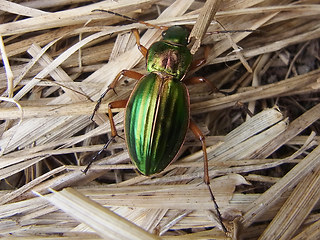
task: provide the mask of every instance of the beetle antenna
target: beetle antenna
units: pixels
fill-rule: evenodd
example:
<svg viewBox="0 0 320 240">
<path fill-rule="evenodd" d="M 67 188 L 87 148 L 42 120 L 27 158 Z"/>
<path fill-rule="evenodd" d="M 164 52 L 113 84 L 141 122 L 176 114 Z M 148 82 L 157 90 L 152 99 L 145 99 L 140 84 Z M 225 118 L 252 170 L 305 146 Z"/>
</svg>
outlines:
<svg viewBox="0 0 320 240">
<path fill-rule="evenodd" d="M 260 32 L 260 30 L 245 29 L 243 30 L 222 30 L 210 32 L 207 32 L 206 35 L 218 34 L 229 33 L 233 33 L 248 32 Z"/>
<path fill-rule="evenodd" d="M 138 22 L 141 20 L 124 15 L 114 12 L 108 10 L 100 9 L 95 9 L 91 11 L 94 12 L 104 12 L 115 15 L 116 16 L 118 16 L 133 22 Z"/>
<path fill-rule="evenodd" d="M 247 32 L 261 32 L 261 30 L 256 30 L 258 29 L 254 30 L 250 29 L 238 30 L 229 30 L 225 29 L 225 28 L 222 23 L 217 20 L 215 21 L 224 29 L 220 31 L 218 31 L 212 32 L 215 33 L 232 33 Z M 213 34 L 211 33 L 206 33 L 210 35 Z"/>
<path fill-rule="evenodd" d="M 167 30 L 168 28 L 169 27 L 163 26 L 159 26 L 145 22 L 146 21 L 139 20 L 135 18 L 134 18 L 124 15 L 114 12 L 108 10 L 100 9 L 95 9 L 91 11 L 94 12 L 104 12 L 115 15 L 136 23 L 140 23 L 145 25 L 149 27 L 151 27 L 162 30 Z"/>
</svg>

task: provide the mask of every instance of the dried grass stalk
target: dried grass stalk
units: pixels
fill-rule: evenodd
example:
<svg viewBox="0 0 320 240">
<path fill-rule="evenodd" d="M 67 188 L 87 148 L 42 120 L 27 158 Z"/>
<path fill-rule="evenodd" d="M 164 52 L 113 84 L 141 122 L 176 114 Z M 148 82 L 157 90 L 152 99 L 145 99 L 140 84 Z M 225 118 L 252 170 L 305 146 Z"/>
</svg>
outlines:
<svg viewBox="0 0 320 240">
<path fill-rule="evenodd" d="M 204 1 L 180 0 L 176 1 L 127 0 L 91 2 L 80 0 L 71 1 L 32 1 L 17 3 L 2 1 L 0 33 L 3 40 L 1 47 L 2 58 L 5 68 L 0 68 L 0 135 L 0 204 L 0 237 L 43 238 L 98 239 L 98 235 L 93 233 L 84 223 L 70 216 L 42 198 L 36 198 L 33 191 L 46 195 L 50 188 L 57 190 L 72 186 L 79 192 L 147 231 L 168 239 L 229 239 L 219 228 L 212 211 L 213 205 L 206 187 L 203 183 L 203 155 L 200 144 L 189 132 L 179 158 L 158 175 L 148 177 L 135 174 L 124 142 L 120 138 L 109 146 L 107 154 L 94 164 L 86 176 L 82 171 L 93 153 L 101 149 L 112 130 L 105 112 L 109 102 L 127 98 L 134 85 L 131 80 L 120 82 L 116 89 L 117 95 L 109 92 L 96 115 L 96 125 L 89 120 L 96 101 L 121 70 L 130 69 L 146 74 L 145 63 L 129 30 L 136 28 L 141 32 L 141 43 L 147 48 L 161 37 L 161 31 L 147 28 L 144 24 L 128 22 L 112 14 L 91 11 L 95 9 L 106 9 L 164 26 L 186 25 L 196 31 L 195 38 L 203 44 L 212 46 L 203 72 L 196 72 L 196 76 L 205 75 L 206 79 L 228 93 L 239 86 L 237 93 L 225 96 L 219 93 L 209 94 L 206 85 L 189 86 L 192 117 L 206 136 L 211 185 L 226 225 L 233 236 L 247 239 L 270 238 L 319 239 L 319 220 L 317 167 L 319 160 L 319 130 L 318 121 L 320 117 L 319 90 L 319 41 L 320 33 L 319 16 L 320 8 L 317 1 L 234 1 Z M 114 122 L 122 135 L 124 110 L 114 109 Z M 245 120 L 245 114 L 236 108 L 238 102 L 249 103 L 254 116 Z M 224 30 L 240 30 L 251 29 L 256 31 L 224 34 L 203 34 Z M 195 59 L 203 59 L 203 51 L 200 47 L 195 54 Z M 79 204 L 76 200 L 67 196 L 68 204 Z M 243 69 L 246 62 L 253 73 Z M 277 231 L 278 225 L 284 225 L 282 231 Z M 78 209 L 88 204 L 82 201 Z M 104 215 L 105 208 L 97 211 Z M 221 25 L 211 20 L 213 16 Z"/>
<path fill-rule="evenodd" d="M 86 197 L 73 189 L 67 188 L 60 192 L 54 192 L 52 196 L 43 197 L 59 208 L 72 216 L 78 220 L 86 224 L 96 231 L 95 232 L 103 238 L 109 239 L 107 238 L 130 239 L 140 239 L 144 240 L 156 239 L 160 239 L 160 238 L 145 231 L 134 224 L 119 216 Z"/>
<path fill-rule="evenodd" d="M 220 6 L 221 2 L 221 0 L 209 0 L 205 2 L 205 3 L 194 26 L 191 32 L 188 40 L 193 42 L 190 52 L 193 54 L 195 54 L 199 48 L 201 44 L 201 42 L 214 16 L 218 10 Z"/>
<path fill-rule="evenodd" d="M 319 165 L 320 153 L 320 146 L 318 146 L 306 157 L 298 164 L 287 174 L 280 180 L 269 189 L 258 199 L 255 202 L 248 206 L 248 210 L 243 217 L 242 223 L 244 227 L 248 227 L 254 220 L 258 218 L 266 212 L 269 208 L 273 206 L 285 192 L 290 190 L 303 178 L 312 172 Z"/>
<path fill-rule="evenodd" d="M 270 237 L 275 238 L 273 239 L 285 238 L 289 239 L 292 238 L 317 203 L 320 197 L 320 190 L 319 186 L 320 182 L 320 167 L 317 167 L 307 175 L 304 178 L 297 186 L 278 212 L 277 214 L 268 227 L 260 237 L 260 239 L 270 239 Z M 278 227 L 281 226 L 281 229 Z"/>
</svg>

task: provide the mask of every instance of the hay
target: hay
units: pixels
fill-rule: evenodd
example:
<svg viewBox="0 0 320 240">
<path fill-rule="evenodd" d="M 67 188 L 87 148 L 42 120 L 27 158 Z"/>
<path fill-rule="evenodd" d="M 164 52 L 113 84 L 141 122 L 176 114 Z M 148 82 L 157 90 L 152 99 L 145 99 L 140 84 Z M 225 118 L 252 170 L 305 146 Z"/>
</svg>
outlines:
<svg viewBox="0 0 320 240">
<path fill-rule="evenodd" d="M 205 9 L 203 1 L 180 0 L 176 1 L 130 0 L 92 2 L 79 0 L 74 1 L 30 1 L 19 3 L 1 1 L 0 45 L 3 67 L 0 71 L 1 106 L 0 111 L 1 150 L 0 163 L 1 188 L 0 195 L 0 236 L 27 239 L 57 238 L 72 239 L 129 238 L 158 239 L 157 235 L 164 239 L 281 239 L 319 239 L 319 185 L 320 169 L 319 127 L 320 109 L 319 99 L 320 75 L 319 63 L 320 7 L 318 1 L 207 1 Z M 130 161 L 124 141 L 118 138 L 85 175 L 82 171 L 96 152 L 100 150 L 110 135 L 110 124 L 105 113 L 109 102 L 127 98 L 134 85 L 134 80 L 121 81 L 116 90 L 118 94 L 108 93 L 95 117 L 96 124 L 89 119 L 98 98 L 122 69 L 132 69 L 146 75 L 145 61 L 137 48 L 130 30 L 134 28 L 141 30 L 141 43 L 147 48 L 161 37 L 161 30 L 149 29 L 143 24 L 129 22 L 115 15 L 91 11 L 95 9 L 105 9 L 160 25 L 186 25 L 193 29 L 191 37 L 196 58 L 202 58 L 203 50 L 198 43 L 211 46 L 205 67 L 193 74 L 205 77 L 219 88 L 229 92 L 239 87 L 238 92 L 226 96 L 220 93 L 209 94 L 206 85 L 189 85 L 192 117 L 206 135 L 207 148 L 212 188 L 229 233 L 225 235 L 216 219 L 208 190 L 203 182 L 203 163 L 200 143 L 189 132 L 179 158 L 162 172 L 151 178 L 136 174 L 134 165 Z M 119 132 L 122 136 L 124 109 L 114 109 L 115 122 Z M 255 115 L 251 118 L 238 106 L 245 103 Z M 96 203 L 106 207 L 121 217 L 116 217 Z M 254 30 L 217 33 L 226 30 Z M 214 15 L 214 19 L 210 24 L 210 14 Z M 122 226 L 121 230 L 114 232 L 117 226 Z"/>
</svg>

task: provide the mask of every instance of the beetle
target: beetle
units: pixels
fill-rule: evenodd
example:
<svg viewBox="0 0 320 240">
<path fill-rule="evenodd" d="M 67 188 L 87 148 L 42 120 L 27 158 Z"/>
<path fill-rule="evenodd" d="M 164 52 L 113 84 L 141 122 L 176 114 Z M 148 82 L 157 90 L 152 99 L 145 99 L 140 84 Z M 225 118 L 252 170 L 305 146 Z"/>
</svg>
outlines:
<svg viewBox="0 0 320 240">
<path fill-rule="evenodd" d="M 214 86 L 203 77 L 196 77 L 186 78 L 186 73 L 204 64 L 208 54 L 208 48 L 205 49 L 205 55 L 203 59 L 195 60 L 187 47 L 189 32 L 185 27 L 179 26 L 166 27 L 153 25 L 112 12 L 101 10 L 103 11 L 127 18 L 147 25 L 156 28 L 163 30 L 162 39 L 152 44 L 149 49 L 140 44 L 140 37 L 137 29 L 132 30 L 135 36 L 138 48 L 146 60 L 146 67 L 149 74 L 145 75 L 139 73 L 131 70 L 123 70 L 119 73 L 101 96 L 97 103 L 91 118 L 92 119 L 100 104 L 105 95 L 111 90 L 114 90 L 121 77 L 124 76 L 134 79 L 138 81 L 131 93 L 129 99 L 116 101 L 109 103 L 108 108 L 108 114 L 111 126 L 111 137 L 100 152 L 96 155 L 88 165 L 85 172 L 88 170 L 91 164 L 102 151 L 107 148 L 111 141 L 118 135 L 113 118 L 112 108 L 125 108 L 124 128 L 126 145 L 131 159 L 141 174 L 148 176 L 161 172 L 172 162 L 176 159 L 185 139 L 188 127 L 201 142 L 204 160 L 204 181 L 208 187 L 210 194 L 215 206 L 220 223 L 224 231 L 227 232 L 210 186 L 205 138 L 201 131 L 197 126 L 190 118 L 190 99 L 188 90 L 186 84 L 191 83 L 193 84 L 205 82 L 209 84 L 212 89 L 216 90 Z"/>
</svg>

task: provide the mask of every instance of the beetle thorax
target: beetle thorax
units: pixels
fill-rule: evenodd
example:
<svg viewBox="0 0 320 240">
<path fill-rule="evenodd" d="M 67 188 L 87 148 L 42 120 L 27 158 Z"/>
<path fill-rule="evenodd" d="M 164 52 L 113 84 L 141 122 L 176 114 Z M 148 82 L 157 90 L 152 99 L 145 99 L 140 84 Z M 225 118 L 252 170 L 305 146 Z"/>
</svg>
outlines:
<svg viewBox="0 0 320 240">
<path fill-rule="evenodd" d="M 178 44 L 174 44 L 169 42 L 164 41 L 160 41 L 155 43 L 150 47 L 148 51 L 147 62 L 147 70 L 150 72 L 160 72 L 164 75 L 170 75 L 174 79 L 181 80 L 185 74 L 192 60 L 192 57 L 187 47 Z"/>
<path fill-rule="evenodd" d="M 172 71 L 173 69 L 177 69 L 178 63 L 179 58 L 178 57 L 177 52 L 171 49 L 170 49 L 167 51 L 160 57 L 161 67 L 162 68 L 168 71 Z"/>
</svg>

